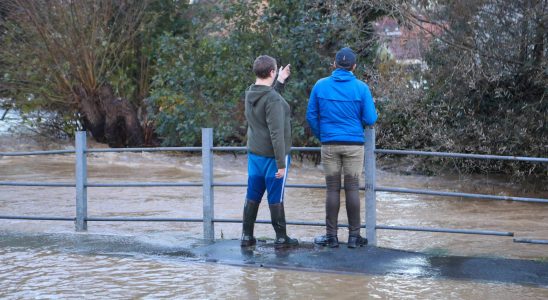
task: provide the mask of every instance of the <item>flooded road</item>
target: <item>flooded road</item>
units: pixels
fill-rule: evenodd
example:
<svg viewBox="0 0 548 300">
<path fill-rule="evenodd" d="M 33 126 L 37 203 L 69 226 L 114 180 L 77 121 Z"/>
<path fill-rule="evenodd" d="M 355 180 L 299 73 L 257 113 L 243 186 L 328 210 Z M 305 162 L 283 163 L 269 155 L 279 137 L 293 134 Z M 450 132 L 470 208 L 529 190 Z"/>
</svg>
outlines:
<svg viewBox="0 0 548 300">
<path fill-rule="evenodd" d="M 510 299 L 514 298 L 542 299 L 548 297 L 547 289 L 510 284 L 423 279 L 412 276 L 361 276 L 224 266 L 197 262 L 189 258 L 172 258 L 143 254 L 97 253 L 82 253 L 67 251 L 54 245 L 14 245 L 0 248 L 0 296 L 10 298 L 62 297 L 111 297 L 132 298 L 149 297 L 278 299 L 283 298 L 353 298 L 366 295 L 372 298 Z M 377 193 L 377 225 L 386 225 L 510 231 L 518 238 L 548 239 L 548 205 L 544 204 L 384 193 Z M 202 192 L 200 187 L 147 187 L 143 188 L 88 188 L 88 217 L 159 217 L 202 218 Z M 201 182 L 201 157 L 184 154 L 158 153 L 94 153 L 88 155 L 88 183 L 141 182 Z M 548 260 L 548 246 L 512 243 L 512 237 L 502 237 L 422 232 L 378 230 L 378 246 L 397 249 L 452 255 L 481 256 Z M 488 176 L 466 176 L 452 175 L 432 177 L 414 175 L 408 176 L 378 169 L 377 184 L 388 187 L 400 187 L 543 198 L 548 198 L 547 190 L 534 191 Z M 28 187 L 0 186 L 0 215 L 56 216 L 75 217 L 74 188 Z M 27 181 L 74 182 L 74 155 L 54 155 L 52 156 L 0 157 L 0 181 Z M 170 245 L 202 238 L 202 223 L 142 222 L 88 222 L 88 234 L 153 237 L 154 242 Z M 286 214 L 289 221 L 324 222 L 324 189 L 286 189 Z M 0 220 L 0 232 L 18 232 L 22 235 L 45 233 L 74 233 L 73 222 Z M 215 187 L 215 218 L 240 218 L 245 192 L 244 187 Z M 246 182 L 246 161 L 244 155 L 218 154 L 214 157 L 215 182 Z M 321 168 L 313 163 L 294 158 L 288 177 L 288 184 L 323 184 Z M 289 226 L 289 234 L 304 241 L 312 241 L 314 236 L 325 233 L 323 227 Z M 216 239 L 238 239 L 241 232 L 240 224 L 215 224 Z M 0 137 L 0 151 L 32 150 L 32 142 L 15 144 L 9 139 Z M 273 238 L 271 225 L 258 224 L 255 231 L 258 237 Z M 269 211 L 265 200 L 259 211 L 258 219 L 269 220 Z M 338 222 L 347 223 L 343 200 Z M 45 146 L 50 149 L 71 149 L 71 144 Z M 348 238 L 345 229 L 339 229 L 339 238 L 344 241 Z M 91 147 L 102 147 L 89 141 Z"/>
<path fill-rule="evenodd" d="M 245 268 L 197 262 L 186 260 L 161 258 L 149 256 L 83 255 L 44 250 L 36 251 L 25 250 L 20 252 L 10 249 L 0 249 L 0 256 L 4 262 L 0 268 L 0 297 L 11 299 L 48 298 L 88 298 L 93 299 L 122 298 L 235 299 L 437 299 L 544 299 L 548 296 L 547 289 L 508 284 L 422 279 L 402 275 L 386 276 L 359 276 L 269 269 Z"/>
</svg>

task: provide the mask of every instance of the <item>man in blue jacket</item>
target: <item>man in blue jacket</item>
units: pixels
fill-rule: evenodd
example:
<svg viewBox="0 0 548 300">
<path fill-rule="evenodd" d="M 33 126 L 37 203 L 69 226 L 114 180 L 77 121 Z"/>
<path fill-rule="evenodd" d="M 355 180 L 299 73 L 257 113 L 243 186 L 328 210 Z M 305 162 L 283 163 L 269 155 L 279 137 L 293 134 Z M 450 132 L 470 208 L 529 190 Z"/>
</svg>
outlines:
<svg viewBox="0 0 548 300">
<path fill-rule="evenodd" d="M 344 175 L 344 186 L 346 198 L 346 206 L 349 228 L 348 248 L 355 248 L 366 244 L 367 240 L 360 236 L 361 221 L 360 216 L 359 179 L 363 171 L 364 149 L 364 126 L 374 124 L 377 118 L 374 102 L 367 84 L 357 79 L 352 72 L 356 66 L 356 54 L 349 48 L 341 48 L 336 55 L 334 65 L 335 69 L 329 77 L 318 80 L 311 92 L 306 115 L 308 123 L 314 134 L 321 142 L 321 157 L 324 170 L 327 188 L 326 197 L 326 235 L 317 237 L 314 242 L 321 245 L 338 248 L 337 227 L 340 204 L 341 175 Z"/>
</svg>

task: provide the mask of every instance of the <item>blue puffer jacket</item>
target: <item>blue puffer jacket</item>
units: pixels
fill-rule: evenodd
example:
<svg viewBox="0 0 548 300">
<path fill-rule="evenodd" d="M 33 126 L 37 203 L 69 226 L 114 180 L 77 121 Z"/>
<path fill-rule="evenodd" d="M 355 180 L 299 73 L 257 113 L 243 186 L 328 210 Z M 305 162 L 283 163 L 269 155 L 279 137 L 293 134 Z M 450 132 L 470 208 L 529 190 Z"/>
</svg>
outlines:
<svg viewBox="0 0 548 300">
<path fill-rule="evenodd" d="M 322 78 L 316 83 L 311 92 L 306 115 L 308 123 L 316 137 L 323 143 L 364 143 L 364 137 L 363 129 L 364 125 L 373 125 L 377 119 L 377 114 L 375 109 L 374 102 L 367 84 L 357 79 L 352 72 L 341 69 L 335 69 L 330 77 Z"/>
</svg>

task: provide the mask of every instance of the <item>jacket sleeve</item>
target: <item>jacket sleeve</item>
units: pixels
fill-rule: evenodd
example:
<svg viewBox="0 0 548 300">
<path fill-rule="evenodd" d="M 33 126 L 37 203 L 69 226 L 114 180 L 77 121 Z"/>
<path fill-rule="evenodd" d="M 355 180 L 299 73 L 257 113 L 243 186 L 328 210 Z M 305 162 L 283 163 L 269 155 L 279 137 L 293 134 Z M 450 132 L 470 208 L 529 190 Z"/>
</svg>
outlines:
<svg viewBox="0 0 548 300">
<path fill-rule="evenodd" d="M 285 83 L 281 83 L 277 80 L 275 80 L 274 87 L 273 85 L 274 90 L 280 94 L 282 94 L 285 88 Z"/>
<path fill-rule="evenodd" d="M 366 85 L 362 98 L 362 121 L 364 125 L 373 125 L 376 121 L 378 116 L 377 115 L 374 103 L 372 96 L 368 87 Z"/>
<path fill-rule="evenodd" d="M 307 122 L 311 129 L 314 135 L 317 139 L 320 139 L 320 124 L 319 107 L 319 103 L 318 99 L 316 95 L 316 87 L 315 85 L 311 92 L 309 99 L 306 116 Z"/>
<path fill-rule="evenodd" d="M 274 98 L 270 98 L 267 102 L 265 108 L 267 126 L 269 130 L 271 140 L 278 169 L 282 169 L 286 167 L 285 162 L 285 149 L 284 126 L 284 114 L 282 100 Z"/>
</svg>

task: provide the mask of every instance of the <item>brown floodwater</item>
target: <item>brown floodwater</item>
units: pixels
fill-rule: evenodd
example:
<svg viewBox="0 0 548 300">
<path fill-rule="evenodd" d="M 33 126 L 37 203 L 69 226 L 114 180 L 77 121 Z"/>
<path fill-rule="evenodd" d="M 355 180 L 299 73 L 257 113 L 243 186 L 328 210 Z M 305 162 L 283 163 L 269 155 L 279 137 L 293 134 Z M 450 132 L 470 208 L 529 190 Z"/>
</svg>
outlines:
<svg viewBox="0 0 548 300">
<path fill-rule="evenodd" d="M 146 255 L 126 255 L 84 254 L 62 251 L 53 247 L 0 247 L 0 298 L 34 298 L 115 297 L 132 298 L 149 297 L 278 299 L 283 298 L 345 298 L 365 297 L 383 299 L 387 298 L 504 299 L 520 298 L 539 299 L 548 297 L 547 289 L 510 284 L 417 278 L 401 275 L 385 276 L 347 275 L 227 266 Z M 444 197 L 378 192 L 377 197 L 377 225 L 384 225 L 513 231 L 516 238 L 548 239 L 548 204 Z M 202 218 L 202 190 L 198 187 L 90 188 L 88 192 L 88 217 L 167 217 Z M 201 158 L 195 155 L 164 153 L 88 153 L 88 183 L 141 182 L 201 182 Z M 516 243 L 509 237 L 385 230 L 377 230 L 378 246 L 438 254 L 548 260 L 548 246 Z M 377 186 L 399 187 L 544 198 L 548 198 L 546 189 L 531 190 L 529 186 L 513 184 L 504 179 L 485 175 L 467 176 L 450 173 L 440 176 L 403 175 L 380 168 L 377 172 Z M 75 213 L 75 188 L 0 186 L 0 215 L 57 216 L 73 217 Z M 0 181 L 74 182 L 74 155 L 47 155 L 49 156 L 0 157 Z M 168 245 L 178 243 L 181 236 L 196 240 L 202 237 L 202 223 L 140 222 L 88 222 L 88 234 L 144 236 Z M 324 190 L 287 188 L 285 202 L 287 219 L 293 221 L 324 222 Z M 75 232 L 73 222 L 0 220 L 0 232 L 27 234 Z M 215 187 L 215 218 L 241 218 L 245 187 Z M 246 161 L 245 155 L 217 154 L 214 158 L 215 182 L 246 182 Z M 302 184 L 324 184 L 321 169 L 312 162 L 293 158 L 287 183 Z M 0 141 L 0 151 L 16 151 L 38 149 L 72 149 L 68 144 L 39 145 L 2 137 Z M 241 232 L 241 224 L 218 223 L 214 226 L 216 239 L 237 239 Z M 323 227 L 289 226 L 288 233 L 306 242 L 324 232 Z M 257 224 L 256 235 L 260 237 L 273 237 L 271 225 Z M 270 220 L 265 199 L 260 208 L 258 219 Z M 346 223 L 345 202 L 341 200 L 340 223 Z M 347 237 L 346 229 L 340 228 L 338 237 L 344 241 Z M 104 147 L 90 142 L 92 147 Z"/>
</svg>

